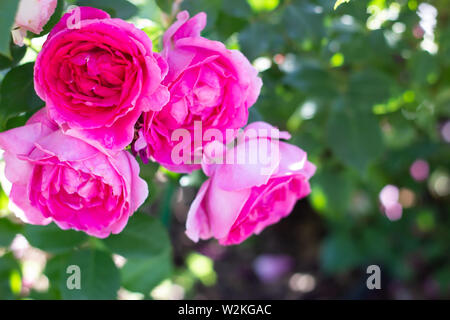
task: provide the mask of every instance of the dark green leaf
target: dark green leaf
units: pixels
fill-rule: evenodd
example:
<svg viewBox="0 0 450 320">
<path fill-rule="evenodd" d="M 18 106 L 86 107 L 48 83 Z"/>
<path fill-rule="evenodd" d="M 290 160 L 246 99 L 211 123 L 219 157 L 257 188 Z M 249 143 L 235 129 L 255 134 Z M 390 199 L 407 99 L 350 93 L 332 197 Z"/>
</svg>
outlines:
<svg viewBox="0 0 450 320">
<path fill-rule="evenodd" d="M 247 24 L 247 20 L 241 18 L 237 18 L 220 12 L 217 19 L 216 24 L 217 28 L 215 34 L 219 35 L 217 37 L 219 41 L 226 41 L 230 36 L 239 31 L 243 29 Z"/>
<path fill-rule="evenodd" d="M 0 299 L 12 299 L 18 293 L 14 293 L 11 287 L 11 279 L 10 279 L 13 274 L 20 275 L 20 267 L 18 263 L 15 259 L 12 253 L 7 253 L 0 257 Z"/>
<path fill-rule="evenodd" d="M 305 1 L 297 1 L 286 7 L 285 10 L 283 20 L 283 25 L 289 37 L 296 40 L 304 40 L 308 38 L 320 38 L 323 34 L 323 14 L 317 11 L 317 7 L 309 3 L 305 3 Z"/>
<path fill-rule="evenodd" d="M 113 17 L 124 19 L 128 19 L 132 17 L 138 13 L 138 8 L 133 4 L 126 0 L 113 0 L 115 1 L 107 0 L 77 0 L 77 5 L 82 6 L 88 6 L 97 8 L 105 11 L 109 13 Z"/>
<path fill-rule="evenodd" d="M 68 266 L 67 261 L 68 257 L 70 253 L 64 253 L 55 255 L 49 259 L 46 263 L 45 269 L 43 273 L 49 280 L 49 289 L 44 295 L 40 294 L 35 298 L 40 299 L 61 299 L 61 295 L 60 284 L 63 280 L 63 279 L 67 279 L 67 275 L 66 271 Z M 31 295 L 36 297 L 36 292 Z"/>
<path fill-rule="evenodd" d="M 263 117 L 262 116 L 259 112 L 258 109 L 253 106 L 249 110 L 249 114 L 248 123 L 256 122 L 261 121 L 263 121 Z"/>
<path fill-rule="evenodd" d="M 26 225 L 24 231 L 24 235 L 32 246 L 47 251 L 54 253 L 58 253 L 72 250 L 87 240 L 87 236 L 84 233 L 72 230 L 63 230 L 61 229 L 53 223 L 47 226 Z"/>
<path fill-rule="evenodd" d="M 211 29 L 215 25 L 218 14 L 222 6 L 222 0 L 184 0 L 181 4 L 181 8 L 188 11 L 192 17 L 199 12 L 205 12 L 207 15 L 207 29 Z"/>
<path fill-rule="evenodd" d="M 433 84 L 438 78 L 439 74 L 439 66 L 436 57 L 424 51 L 421 51 L 414 54 L 409 61 L 409 68 L 411 71 L 412 81 L 416 84 L 421 86 Z"/>
<path fill-rule="evenodd" d="M 27 113 L 21 113 L 20 115 L 11 117 L 5 122 L 1 128 L 0 126 L 0 130 L 7 130 L 19 127 L 25 125 L 28 119 L 32 116 L 34 112 L 25 112 Z"/>
<path fill-rule="evenodd" d="M 103 241 L 113 252 L 121 255 L 127 258 L 146 258 L 158 255 L 170 249 L 170 241 L 166 230 L 160 222 L 154 218 L 139 212 L 137 212 L 131 218 L 126 227 L 120 234 L 110 236 Z"/>
<path fill-rule="evenodd" d="M 368 165 L 379 157 L 383 150 L 383 146 L 380 128 L 376 119 L 371 113 L 356 107 L 348 102 L 342 101 L 336 105 L 330 115 L 327 128 L 328 144 L 336 156 L 349 166 L 353 167 L 364 173 Z"/>
<path fill-rule="evenodd" d="M 14 116 L 27 111 L 35 110 L 44 105 L 44 103 L 36 94 L 34 90 L 33 73 L 34 67 L 34 63 L 26 63 L 10 70 L 6 75 L 1 85 L 0 94 L 1 92 L 1 99 L 0 104 L 1 116 L 3 119 L 7 119 L 12 116 Z"/>
<path fill-rule="evenodd" d="M 335 86 L 328 72 L 320 64 L 315 61 L 303 61 L 295 71 L 285 74 L 284 82 L 290 85 L 306 94 L 310 97 L 314 96 L 322 98 L 328 97 L 332 97 L 336 94 Z"/>
<path fill-rule="evenodd" d="M 323 242 L 320 259 L 322 269 L 327 273 L 338 273 L 346 271 L 356 267 L 361 261 L 360 251 L 356 242 L 355 242 L 348 236 L 344 234 L 336 234 L 331 236 L 330 236 Z"/>
<path fill-rule="evenodd" d="M 9 47 L 11 36 L 11 30 L 13 26 L 19 2 L 18 0 L 1 0 L 0 3 L 0 54 L 10 57 Z"/>
<path fill-rule="evenodd" d="M 114 299 L 117 297 L 117 292 L 120 287 L 120 274 L 110 254 L 99 250 L 85 249 L 86 250 L 75 251 L 66 258 L 65 263 L 59 264 L 64 268 L 60 270 L 60 288 L 63 299 L 78 300 L 88 300 L 99 299 L 103 300 Z M 71 274 L 67 272 L 67 267 L 72 265 L 80 267 L 81 281 L 81 289 L 69 289 L 67 285 L 67 281 Z"/>
<path fill-rule="evenodd" d="M 349 218 L 346 214 L 349 207 L 352 188 L 353 187 L 351 177 L 346 176 L 341 172 L 337 170 L 333 170 L 329 168 L 325 168 L 317 173 L 314 177 L 312 181 L 314 188 L 320 188 L 326 198 L 326 205 L 324 209 L 327 217 L 331 219 L 340 218 L 348 219 Z"/>
<path fill-rule="evenodd" d="M 12 223 L 11 221 L 6 218 L 0 218 L 0 246 L 6 247 L 9 246 L 16 235 L 21 232 L 22 228 L 20 225 Z"/>
<path fill-rule="evenodd" d="M 375 103 L 380 103 L 389 99 L 391 95 L 391 91 L 394 86 L 394 84 L 391 78 L 385 74 L 377 71 L 367 70 L 366 71 L 355 73 L 350 77 L 349 94 L 354 102 L 355 100 L 360 105 L 372 107 Z"/>
<path fill-rule="evenodd" d="M 174 0 L 156 0 L 156 3 L 161 10 L 168 14 L 171 14 L 172 10 L 172 5 L 173 7 Z"/>
<path fill-rule="evenodd" d="M 229 15 L 233 17 L 244 18 L 246 18 L 251 15 L 251 9 L 247 1 L 239 0 L 227 0 L 223 2 L 223 11 Z"/>
<path fill-rule="evenodd" d="M 140 292 L 148 295 L 152 289 L 162 281 L 170 276 L 172 271 L 171 255 L 169 250 L 151 258 L 143 258 L 129 259 L 121 270 L 122 280 L 122 285 L 128 290 L 135 292 Z"/>
<path fill-rule="evenodd" d="M 26 52 L 27 48 L 26 46 L 22 46 L 22 47 L 16 45 L 11 41 L 9 50 L 10 54 L 10 56 L 8 57 L 0 54 L 0 70 L 1 70 L 15 66 L 24 56 Z"/>
<path fill-rule="evenodd" d="M 279 49 L 283 44 L 283 40 L 277 30 L 275 26 L 265 23 L 260 22 L 256 22 L 251 24 L 238 35 L 240 47 L 245 56 L 251 61 L 262 55 L 267 54 L 272 54 L 279 50 Z"/>
</svg>

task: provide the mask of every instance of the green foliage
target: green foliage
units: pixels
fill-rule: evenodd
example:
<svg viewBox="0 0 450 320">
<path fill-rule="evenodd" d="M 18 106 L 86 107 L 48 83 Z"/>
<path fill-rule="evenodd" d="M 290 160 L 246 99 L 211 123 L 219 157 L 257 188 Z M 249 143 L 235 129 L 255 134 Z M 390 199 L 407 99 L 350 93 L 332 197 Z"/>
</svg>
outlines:
<svg viewBox="0 0 450 320">
<path fill-rule="evenodd" d="M 329 146 L 336 156 L 346 164 L 358 170 L 363 174 L 366 170 L 368 165 L 380 157 L 383 149 L 381 134 L 376 118 L 370 113 L 343 101 L 337 104 L 330 114 L 327 129 L 327 138 Z"/>
<path fill-rule="evenodd" d="M 7 73 L 1 84 L 0 91 L 0 106 L 2 113 L 0 118 L 4 121 L 12 116 L 16 116 L 23 112 L 36 110 L 44 105 L 43 101 L 36 95 L 34 88 L 33 76 L 34 64 L 30 62 L 13 68 Z"/>
<path fill-rule="evenodd" d="M 12 28 L 16 14 L 18 6 L 18 0 L 2 0 L 0 3 L 0 54 L 4 55 L 10 58 L 11 56 L 9 50 L 9 45 L 11 37 L 11 33 L 10 31 Z"/>
<path fill-rule="evenodd" d="M 8 247 L 11 243 L 15 236 L 22 231 L 22 227 L 19 225 L 13 223 L 9 220 L 6 218 L 0 218 L 0 246 L 3 247 Z"/>
<path fill-rule="evenodd" d="M 450 11 L 447 1 L 427 1 L 438 9 L 434 40 L 438 46 L 437 52 L 431 53 L 423 49 L 417 9 L 422 1 L 247 0 L 184 0 L 180 6 L 192 16 L 203 10 L 208 14 L 208 24 L 203 36 L 224 42 L 228 48 L 241 50 L 251 62 L 263 60 L 266 66 L 260 74 L 264 83 L 259 100 L 249 111 L 249 121 L 267 121 L 293 134 L 291 142 L 301 147 L 318 169 L 311 182 L 312 192 L 307 201 L 318 216 L 324 229 L 318 261 L 320 268 L 327 276 L 350 275 L 355 271 L 363 272 L 368 264 L 380 264 L 389 276 L 422 289 L 424 274 L 437 283 L 442 296 L 449 292 L 449 196 L 435 193 L 438 179 L 449 175 L 450 150 L 439 134 L 443 124 L 450 119 Z M 115 299 L 120 287 L 149 296 L 150 292 L 165 279 L 175 279 L 172 254 L 179 254 L 171 246 L 167 229 L 178 227 L 173 214 L 180 176 L 160 169 L 158 165 L 140 163 L 141 177 L 149 183 L 150 195 L 140 212 L 135 213 L 122 233 L 100 240 L 75 231 L 63 231 L 53 224 L 46 226 L 21 225 L 8 218 L 0 218 L 0 298 L 19 298 L 21 263 L 10 251 L 11 242 L 17 234 L 23 234 L 32 246 L 46 252 L 49 257 L 44 272 L 51 284 L 47 292 L 32 291 L 27 297 L 46 299 Z M 17 4 L 17 0 L 1 0 L 0 5 L 0 128 L 4 130 L 22 125 L 43 104 L 33 90 L 33 64 L 28 57 L 31 49 L 12 45 L 10 32 Z M 160 50 L 159 38 L 171 19 L 173 0 L 150 0 L 142 2 L 86 0 L 60 1 L 56 12 L 39 37 L 49 32 L 69 4 L 94 6 L 107 11 L 114 17 L 151 19 L 154 23 L 143 28 Z M 401 221 L 391 222 L 379 211 L 378 192 L 387 184 L 394 184 L 414 193 L 414 204 L 404 207 Z M 431 176 L 426 182 L 416 182 L 410 177 L 409 168 L 417 158 L 425 159 L 430 164 Z M 67 267 L 71 264 L 80 265 L 82 273 L 82 291 L 67 289 Z M 182 252 L 182 259 L 188 257 L 186 269 L 175 270 L 179 274 L 192 274 L 205 285 L 216 281 L 211 264 L 207 268 L 214 277 L 203 279 L 193 271 L 192 252 Z M 374 27 L 369 23 L 381 11 L 392 7 L 399 12 Z M 268 248 L 255 237 L 240 250 L 262 251 Z M 194 173 L 189 177 L 188 191 L 198 188 L 205 177 Z M 123 265 L 113 263 L 115 254 L 124 257 Z M 301 215 L 308 205 L 302 203 L 294 214 Z M 180 238 L 174 238 L 174 246 L 180 246 Z M 166 182 L 155 178 L 155 174 L 166 178 Z M 155 212 L 154 218 L 147 215 L 148 211 Z M 410 261 L 422 261 L 420 267 Z"/>
<path fill-rule="evenodd" d="M 129 221 L 125 230 L 117 235 L 113 235 L 104 240 L 105 245 L 112 250 L 112 252 L 119 254 L 127 258 L 144 258 L 156 256 L 168 251 L 170 251 L 170 241 L 166 231 L 159 220 L 158 221 L 154 218 L 142 213 L 137 212 Z"/>
<path fill-rule="evenodd" d="M 136 213 L 130 220 L 125 230 L 120 234 L 111 236 L 103 241 L 106 246 L 116 253 L 124 256 L 127 260 L 121 271 L 122 277 L 122 283 L 125 288 L 131 291 L 147 294 L 157 285 L 163 280 L 167 278 L 171 275 L 171 251 L 170 240 L 166 231 L 161 222 L 142 213 Z"/>
<path fill-rule="evenodd" d="M 47 226 L 36 226 L 27 224 L 24 229 L 24 235 L 30 244 L 33 246 L 52 253 L 59 253 L 73 250 L 76 247 L 80 245 L 87 240 L 87 236 L 83 233 L 72 230 L 63 230 L 61 229 L 53 223 Z"/>
<path fill-rule="evenodd" d="M 63 299 L 78 300 L 82 299 L 85 300 L 100 299 L 104 300 L 111 299 L 115 299 L 120 286 L 120 274 L 109 253 L 94 249 L 84 249 L 79 251 L 74 251 L 63 258 L 65 263 L 58 264 L 64 268 L 58 270 L 60 274 L 59 279 L 59 286 L 61 293 Z M 67 284 L 67 266 L 79 266 L 81 273 L 81 290 L 69 290 Z"/>
<path fill-rule="evenodd" d="M 2 55 L 0 55 L 0 70 L 1 70 L 13 67 L 24 57 L 26 51 L 26 47 L 21 47 L 14 45 L 12 41 L 10 43 L 9 51 L 9 55 L 8 56 Z"/>
<path fill-rule="evenodd" d="M 20 289 L 20 268 L 17 262 L 14 258 L 12 253 L 8 253 L 0 257 L 0 297 L 3 299 L 11 299 L 18 296 Z M 19 285 L 17 288 L 17 278 L 19 281 Z"/>
<path fill-rule="evenodd" d="M 315 10 L 316 7 L 312 4 L 305 2 L 295 1 L 286 7 L 283 14 L 283 25 L 286 30 L 287 37 L 297 41 L 302 41 L 306 39 L 313 39 L 317 40 L 323 33 L 323 14 Z"/>
<path fill-rule="evenodd" d="M 172 12 L 172 8 L 174 3 L 174 0 L 156 0 L 156 3 L 161 10 L 166 13 L 169 14 Z"/>
<path fill-rule="evenodd" d="M 184 10 L 188 10 L 191 16 L 192 16 L 200 12 L 205 12 L 207 15 L 207 31 L 210 31 L 216 22 L 217 18 L 222 6 L 222 0 L 184 0 L 181 4 L 181 8 Z"/>
<path fill-rule="evenodd" d="M 240 18 L 246 18 L 250 16 L 251 14 L 251 9 L 249 5 L 246 1 L 236 0 L 228 0 L 223 3 L 223 11 L 230 16 Z"/>
<path fill-rule="evenodd" d="M 135 5 L 130 2 L 126 0 L 113 0 L 115 1 L 107 0 L 77 0 L 76 3 L 79 6 L 86 6 L 95 7 L 105 11 L 109 13 L 113 17 L 124 19 L 128 19 L 132 17 L 138 13 L 138 9 Z"/>
<path fill-rule="evenodd" d="M 172 274 L 172 257 L 169 250 L 158 255 L 146 257 L 147 258 L 136 258 L 128 259 L 126 263 L 121 270 L 122 279 L 122 283 L 125 288 L 133 292 L 139 292 L 148 295 L 152 289 Z"/>
</svg>

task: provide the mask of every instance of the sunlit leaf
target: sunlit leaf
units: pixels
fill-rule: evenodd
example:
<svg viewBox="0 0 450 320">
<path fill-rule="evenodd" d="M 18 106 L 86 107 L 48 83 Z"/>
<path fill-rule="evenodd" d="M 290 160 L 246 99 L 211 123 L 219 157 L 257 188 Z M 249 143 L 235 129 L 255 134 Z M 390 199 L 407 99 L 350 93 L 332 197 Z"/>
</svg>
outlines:
<svg viewBox="0 0 450 320">
<path fill-rule="evenodd" d="M 345 3 L 349 3 L 351 1 L 349 0 L 338 0 L 335 2 L 334 9 L 335 11 L 341 4 Z"/>
</svg>

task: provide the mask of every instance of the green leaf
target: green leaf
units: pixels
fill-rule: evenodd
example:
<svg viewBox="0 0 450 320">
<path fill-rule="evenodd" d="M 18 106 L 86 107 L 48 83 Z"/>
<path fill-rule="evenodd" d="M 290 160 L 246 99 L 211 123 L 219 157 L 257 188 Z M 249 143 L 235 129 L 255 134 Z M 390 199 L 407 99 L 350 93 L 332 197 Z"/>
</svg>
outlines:
<svg viewBox="0 0 450 320">
<path fill-rule="evenodd" d="M 34 113 L 34 110 L 33 112 L 29 112 L 23 113 L 17 116 L 13 116 L 7 119 L 6 123 L 3 123 L 0 127 L 0 131 L 4 131 L 19 127 L 25 125 L 28 120 Z"/>
<path fill-rule="evenodd" d="M 242 18 L 246 18 L 251 15 L 251 9 L 247 1 L 239 0 L 226 0 L 223 4 L 223 11 L 229 15 L 233 17 Z"/>
<path fill-rule="evenodd" d="M 110 236 L 104 240 L 105 245 L 115 253 L 119 254 L 127 258 L 146 258 L 156 256 L 170 249 L 170 240 L 166 230 L 160 222 L 154 218 L 142 213 L 137 212 L 130 219 L 125 229 L 119 234 Z"/>
<path fill-rule="evenodd" d="M 280 0 L 247 0 L 247 1 L 251 7 L 255 12 L 267 11 L 271 11 L 275 9 L 279 4 Z"/>
<path fill-rule="evenodd" d="M 57 254 L 47 260 L 45 268 L 43 272 L 49 280 L 49 289 L 44 296 L 41 295 L 36 298 L 43 299 L 61 299 L 61 295 L 60 284 L 62 282 L 63 278 L 67 279 L 67 274 L 66 272 L 68 265 L 67 263 L 68 253 L 61 254 Z"/>
<path fill-rule="evenodd" d="M 52 253 L 59 253 L 69 251 L 80 245 L 87 240 L 87 236 L 82 232 L 71 230 L 63 230 L 61 229 L 53 223 L 47 226 L 25 225 L 24 231 L 24 235 L 32 246 Z"/>
<path fill-rule="evenodd" d="M 15 66 L 24 56 L 26 52 L 27 48 L 26 46 L 22 46 L 22 47 L 15 45 L 11 40 L 9 50 L 10 54 L 9 57 L 0 54 L 0 70 L 1 70 Z"/>
<path fill-rule="evenodd" d="M 391 78 L 387 75 L 378 71 L 370 70 L 371 69 L 352 74 L 350 81 L 349 96 L 350 94 L 351 99 L 361 105 L 371 107 L 377 103 L 383 102 L 389 99 L 391 95 L 391 91 L 395 84 Z"/>
<path fill-rule="evenodd" d="M 232 35 L 244 29 L 248 22 L 245 18 L 239 18 L 227 15 L 223 12 L 220 12 L 217 19 L 216 24 L 214 36 L 217 34 L 217 40 L 225 42 Z"/>
<path fill-rule="evenodd" d="M 0 299 L 12 299 L 18 294 L 17 289 L 20 291 L 20 287 L 16 289 L 17 275 L 20 279 L 20 267 L 18 263 L 15 259 L 12 253 L 8 253 L 0 257 Z"/>
<path fill-rule="evenodd" d="M 351 1 L 349 0 L 338 0 L 335 2 L 334 9 L 335 11 L 341 4 L 345 3 L 349 3 Z"/>
<path fill-rule="evenodd" d="M 160 9 L 164 12 L 168 14 L 171 14 L 172 10 L 172 5 L 173 7 L 174 0 L 156 0 L 156 3 Z"/>
<path fill-rule="evenodd" d="M 157 256 L 149 258 L 144 258 L 128 259 L 126 263 L 121 270 L 122 282 L 123 287 L 133 292 L 140 292 L 148 295 L 153 288 L 171 275 L 172 271 L 172 266 L 170 250 L 169 250 Z"/>
<path fill-rule="evenodd" d="M 222 0 L 184 0 L 181 4 L 181 10 L 188 10 L 189 14 L 192 16 L 200 12 L 205 12 L 207 15 L 207 30 L 211 30 L 211 27 L 215 25 L 217 17 L 219 12 L 222 7 Z"/>
<path fill-rule="evenodd" d="M 314 206 L 316 206 L 316 210 L 324 210 L 327 218 L 332 219 L 341 218 L 348 219 L 348 216 L 345 216 L 349 206 L 351 193 L 353 185 L 351 179 L 340 171 L 328 168 L 324 168 L 316 174 L 313 179 L 313 193 L 311 199 Z M 318 191 L 320 192 L 319 195 L 324 197 L 324 203 L 321 207 L 316 205 Z"/>
<path fill-rule="evenodd" d="M 0 246 L 6 247 L 9 246 L 16 235 L 21 232 L 22 228 L 20 225 L 12 223 L 11 221 L 6 218 L 0 218 Z"/>
<path fill-rule="evenodd" d="M 34 63 L 26 63 L 10 70 L 6 75 L 1 85 L 0 91 L 1 95 L 0 108 L 1 112 L 0 117 L 5 120 L 12 116 L 18 115 L 23 112 L 28 111 L 35 110 L 44 105 L 44 103 L 36 94 L 34 90 L 33 77 Z"/>
<path fill-rule="evenodd" d="M 239 43 L 241 49 L 245 56 L 251 61 L 252 61 L 260 56 L 267 54 L 271 54 L 277 52 L 283 44 L 283 39 L 280 35 L 276 27 L 266 23 L 260 22 L 252 23 L 246 28 L 238 35 Z"/>
<path fill-rule="evenodd" d="M 353 241 L 351 236 L 344 234 L 335 234 L 325 239 L 322 245 L 320 258 L 321 262 L 321 268 L 327 273 L 339 273 L 349 271 L 359 265 L 361 261 L 360 251 L 357 243 Z"/>
<path fill-rule="evenodd" d="M 308 95 L 309 97 L 314 96 L 322 98 L 335 96 L 336 91 L 335 86 L 329 73 L 318 62 L 313 60 L 314 61 L 305 61 L 301 62 L 296 70 L 287 74 L 282 81 L 288 84 Z"/>
<path fill-rule="evenodd" d="M 11 57 L 9 50 L 9 46 L 11 37 L 11 30 L 14 23 L 15 18 L 19 2 L 20 1 L 14 0 L 1 0 L 0 3 L 0 53 L 8 57 Z"/>
<path fill-rule="evenodd" d="M 383 150 L 382 138 L 379 125 L 376 119 L 370 112 L 362 110 L 346 101 L 341 101 L 334 106 L 329 119 L 327 127 L 327 132 L 328 146 L 332 149 L 333 153 L 347 165 L 353 167 L 363 173 L 369 164 L 380 156 Z"/>
<path fill-rule="evenodd" d="M 77 6 L 88 6 L 97 8 L 105 11 L 109 13 L 113 17 L 124 19 L 128 19 L 134 16 L 138 13 L 138 8 L 133 4 L 128 1 L 124 0 L 113 0 L 115 1 L 107 0 L 77 0 Z"/>
<path fill-rule="evenodd" d="M 120 273 L 113 261 L 111 255 L 99 250 L 86 249 L 72 252 L 64 261 L 66 263 L 59 263 L 61 269 L 59 269 L 60 277 L 59 282 L 62 298 L 72 300 L 106 300 L 115 299 L 120 286 Z M 71 274 L 67 272 L 67 267 L 72 265 L 80 267 L 81 283 L 81 289 L 69 289 L 67 285 L 67 281 Z"/>
<path fill-rule="evenodd" d="M 429 85 L 435 83 L 439 76 L 440 70 L 437 58 L 425 51 L 421 51 L 413 54 L 413 55 L 409 61 L 408 66 L 411 71 L 411 81 L 419 86 Z"/>
<path fill-rule="evenodd" d="M 249 109 L 249 113 L 248 122 L 249 124 L 255 122 L 263 121 L 263 117 L 255 106 L 253 106 L 253 107 Z"/>
<path fill-rule="evenodd" d="M 285 8 L 283 19 L 283 25 L 288 36 L 293 39 L 298 40 L 304 40 L 308 38 L 316 38 L 320 37 L 324 34 L 323 21 L 323 14 L 317 11 L 314 5 L 301 1 L 297 1 Z"/>
</svg>

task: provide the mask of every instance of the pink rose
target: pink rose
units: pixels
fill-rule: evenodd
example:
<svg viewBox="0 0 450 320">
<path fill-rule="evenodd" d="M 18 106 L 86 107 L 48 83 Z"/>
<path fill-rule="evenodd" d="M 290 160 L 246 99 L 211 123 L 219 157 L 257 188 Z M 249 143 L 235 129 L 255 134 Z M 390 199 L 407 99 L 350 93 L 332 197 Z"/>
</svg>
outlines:
<svg viewBox="0 0 450 320">
<path fill-rule="evenodd" d="M 23 40 L 26 35 L 27 31 L 37 34 L 40 34 L 43 30 L 44 25 L 46 24 L 56 9 L 57 4 L 57 0 L 20 0 L 14 26 L 12 32 L 14 43 L 21 46 L 23 45 Z"/>
<path fill-rule="evenodd" d="M 164 47 L 163 54 L 169 65 L 169 72 L 163 83 L 169 87 L 170 93 L 170 102 L 159 112 L 149 112 L 144 114 L 143 128 L 140 132 L 140 137 L 134 147 L 144 158 L 152 158 L 171 170 L 178 172 L 189 172 L 200 168 L 200 164 L 195 162 L 193 155 L 195 150 L 206 144 L 201 133 L 194 134 L 194 126 L 196 122 L 201 124 L 203 132 L 209 129 L 219 130 L 223 137 L 223 141 L 227 140 L 226 130 L 236 131 L 247 124 L 248 118 L 248 110 L 256 101 L 262 85 L 261 79 L 257 77 L 257 71 L 239 51 L 229 50 L 220 42 L 214 41 L 201 37 L 200 33 L 206 25 L 206 13 L 200 13 L 190 19 L 187 11 L 183 11 L 177 15 L 177 20 L 166 32 L 163 38 Z M 172 152 L 179 141 L 171 135 L 179 128 L 184 128 L 189 134 L 189 145 L 182 151 L 190 154 L 186 157 L 190 161 L 175 162 L 172 156 Z"/>
<path fill-rule="evenodd" d="M 208 150 L 211 145 L 206 146 L 205 157 L 207 161 L 203 161 L 203 169 L 209 178 L 201 187 L 189 211 L 186 225 L 188 237 L 194 241 L 201 239 L 217 238 L 222 245 L 239 244 L 253 234 L 259 234 L 264 228 L 277 222 L 291 212 L 297 200 L 307 196 L 310 192 L 309 180 L 315 172 L 315 166 L 307 160 L 306 152 L 297 147 L 277 140 L 275 135 L 266 133 L 274 129 L 268 124 L 260 122 L 249 124 L 244 132 L 244 138 L 234 148 L 224 150 L 226 160 L 222 159 L 222 164 L 217 164 L 207 157 L 213 153 Z M 289 138 L 289 134 L 284 131 L 278 134 L 281 139 Z M 259 161 L 251 160 L 255 155 L 259 155 Z M 221 154 L 217 148 L 210 148 L 217 154 Z M 253 136 L 249 132 L 257 132 Z M 229 158 L 235 163 L 229 163 Z"/>
<path fill-rule="evenodd" d="M 39 96 L 46 102 L 50 118 L 57 122 L 67 134 L 93 141 L 97 147 L 115 150 L 122 149 L 132 142 L 134 134 L 134 125 L 143 111 L 159 111 L 169 98 L 169 91 L 161 83 L 167 72 L 167 63 L 156 53 L 152 52 L 151 40 L 144 32 L 120 19 L 111 19 L 107 13 L 97 9 L 88 7 L 79 7 L 64 15 L 59 23 L 54 27 L 37 58 L 35 68 L 35 88 Z"/>
<path fill-rule="evenodd" d="M 46 225 L 53 221 L 62 229 L 73 229 L 83 231 L 90 235 L 102 238 L 121 232 L 131 215 L 144 201 L 148 194 L 147 184 L 139 177 L 139 167 L 135 159 L 126 151 L 117 152 L 113 157 L 107 155 L 80 139 L 64 134 L 55 123 L 48 119 L 45 109 L 42 109 L 31 118 L 25 126 L 0 133 L 0 148 L 4 150 L 5 170 L 6 179 L 11 183 L 10 200 L 13 204 L 13 211 L 26 222 L 39 225 Z"/>
</svg>

